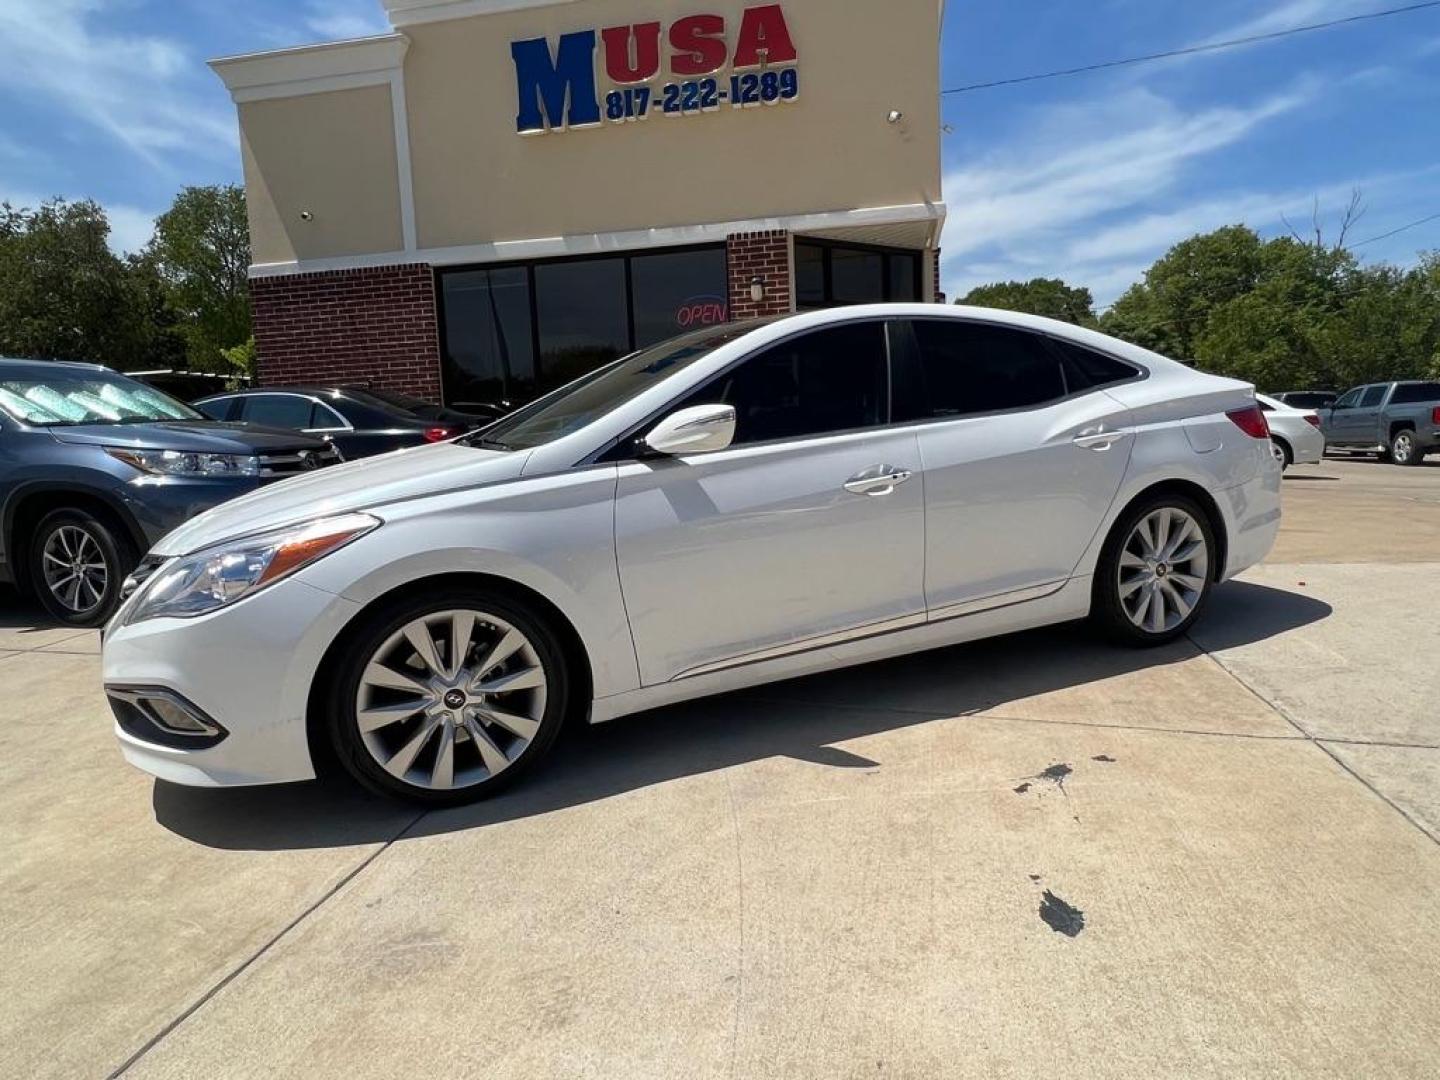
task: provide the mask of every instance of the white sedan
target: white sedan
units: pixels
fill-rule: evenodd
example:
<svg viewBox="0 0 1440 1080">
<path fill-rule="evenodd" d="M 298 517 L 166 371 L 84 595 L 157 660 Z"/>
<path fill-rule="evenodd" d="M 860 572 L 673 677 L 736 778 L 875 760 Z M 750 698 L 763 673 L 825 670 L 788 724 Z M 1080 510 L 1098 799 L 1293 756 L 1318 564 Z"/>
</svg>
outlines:
<svg viewBox="0 0 1440 1080">
<path fill-rule="evenodd" d="M 1275 454 L 1285 469 L 1294 464 L 1318 464 L 1322 461 L 1326 443 L 1318 413 L 1312 409 L 1300 409 L 1262 394 L 1257 394 L 1256 398 L 1267 419 Z"/>
<path fill-rule="evenodd" d="M 553 393 L 476 436 L 325 470 L 250 495 L 201 515 L 165 538 L 145 560 L 107 631 L 102 668 L 123 754 L 136 766 L 175 783 L 216 786 L 304 781 L 332 761 L 372 790 L 430 805 L 459 804 L 492 793 L 538 763 L 570 715 L 597 723 L 640 710 L 812 672 L 1090 616 L 1101 630 L 1135 646 L 1169 642 L 1190 628 L 1214 586 L 1265 557 L 1278 533 L 1281 473 L 1251 386 L 1202 373 L 1099 334 L 1040 318 L 962 307 L 882 304 L 708 329 L 638 352 Z"/>
</svg>

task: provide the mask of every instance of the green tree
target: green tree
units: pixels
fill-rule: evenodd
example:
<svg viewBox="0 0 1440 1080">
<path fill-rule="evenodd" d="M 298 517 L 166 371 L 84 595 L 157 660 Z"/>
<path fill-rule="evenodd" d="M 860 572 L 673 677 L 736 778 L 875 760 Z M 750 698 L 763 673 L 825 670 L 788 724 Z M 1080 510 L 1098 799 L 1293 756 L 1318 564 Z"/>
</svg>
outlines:
<svg viewBox="0 0 1440 1080">
<path fill-rule="evenodd" d="M 1088 288 L 1069 286 L 1060 279 L 1037 278 L 1024 282 L 1013 281 L 979 286 L 957 301 L 957 304 L 994 308 L 1043 316 L 1090 327 L 1096 323 L 1092 294 Z"/>
<path fill-rule="evenodd" d="M 137 260 L 121 259 L 108 248 L 109 224 L 103 209 L 92 201 L 70 202 L 56 198 L 31 211 L 0 203 L 0 354 L 18 357 L 97 362 L 130 370 L 161 363 L 175 355 L 173 328 L 165 319 L 157 282 Z"/>
<path fill-rule="evenodd" d="M 250 254 L 244 190 L 236 186 L 185 187 L 169 210 L 157 220 L 155 235 L 145 254 L 163 284 L 167 302 L 176 315 L 185 338 L 190 366 L 196 370 L 233 371 L 225 352 L 244 345 L 252 334 L 248 281 Z"/>
</svg>

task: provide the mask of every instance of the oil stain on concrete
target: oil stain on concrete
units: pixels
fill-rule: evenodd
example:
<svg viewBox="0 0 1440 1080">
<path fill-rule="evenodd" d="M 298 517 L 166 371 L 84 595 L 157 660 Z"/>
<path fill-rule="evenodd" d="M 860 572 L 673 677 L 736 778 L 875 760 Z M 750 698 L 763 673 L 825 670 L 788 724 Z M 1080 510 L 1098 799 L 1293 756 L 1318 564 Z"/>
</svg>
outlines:
<svg viewBox="0 0 1440 1080">
<path fill-rule="evenodd" d="M 1044 893 L 1039 909 L 1039 915 L 1042 921 L 1056 932 L 1071 938 L 1077 937 L 1085 928 L 1084 912 L 1065 901 L 1047 889 Z"/>
</svg>

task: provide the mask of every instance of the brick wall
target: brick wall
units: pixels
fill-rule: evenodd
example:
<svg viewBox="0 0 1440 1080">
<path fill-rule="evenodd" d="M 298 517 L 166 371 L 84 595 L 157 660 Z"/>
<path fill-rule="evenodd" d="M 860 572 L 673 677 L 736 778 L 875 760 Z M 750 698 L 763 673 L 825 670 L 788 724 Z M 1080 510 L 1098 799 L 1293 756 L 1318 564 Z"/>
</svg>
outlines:
<svg viewBox="0 0 1440 1080">
<path fill-rule="evenodd" d="M 429 265 L 416 264 L 253 279 L 250 284 L 259 361 L 259 380 L 262 385 L 368 383 L 434 401 L 441 400 L 439 349 L 434 276 Z"/>
<path fill-rule="evenodd" d="M 728 241 L 730 319 L 734 320 L 788 313 L 793 310 L 791 279 L 791 246 L 789 232 L 782 230 L 730 235 Z M 765 298 L 758 304 L 751 299 L 751 282 L 756 275 L 765 278 Z"/>
</svg>

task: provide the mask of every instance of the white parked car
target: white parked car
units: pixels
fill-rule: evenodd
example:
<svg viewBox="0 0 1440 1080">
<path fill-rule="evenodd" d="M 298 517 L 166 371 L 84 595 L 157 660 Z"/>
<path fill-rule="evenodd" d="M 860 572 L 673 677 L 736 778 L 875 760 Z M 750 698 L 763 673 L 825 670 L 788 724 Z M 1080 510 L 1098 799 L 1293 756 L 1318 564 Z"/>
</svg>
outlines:
<svg viewBox="0 0 1440 1080">
<path fill-rule="evenodd" d="M 1266 395 L 1257 394 L 1256 399 L 1266 416 L 1275 453 L 1284 469 L 1293 464 L 1320 464 L 1323 458 L 1326 442 L 1319 415 L 1315 410 L 1298 408 Z"/>
<path fill-rule="evenodd" d="M 124 755 L 139 768 L 183 785 L 244 785 L 306 780 L 331 758 L 370 789 L 432 805 L 463 803 L 494 791 L 538 762 L 570 715 L 593 722 L 764 682 L 1089 616 L 1105 631 L 1137 646 L 1166 642 L 1187 631 L 1214 586 L 1264 557 L 1278 532 L 1280 472 L 1252 389 L 1068 324 L 979 308 L 882 304 L 706 329 L 625 358 L 528 406 L 477 436 L 328 469 L 225 504 L 169 534 L 144 561 L 105 637 L 103 673 Z"/>
</svg>

